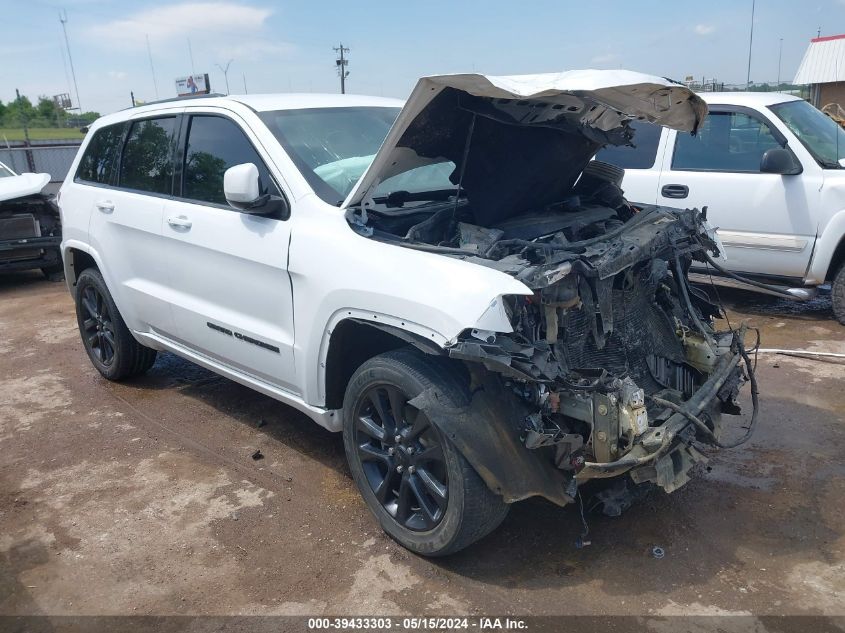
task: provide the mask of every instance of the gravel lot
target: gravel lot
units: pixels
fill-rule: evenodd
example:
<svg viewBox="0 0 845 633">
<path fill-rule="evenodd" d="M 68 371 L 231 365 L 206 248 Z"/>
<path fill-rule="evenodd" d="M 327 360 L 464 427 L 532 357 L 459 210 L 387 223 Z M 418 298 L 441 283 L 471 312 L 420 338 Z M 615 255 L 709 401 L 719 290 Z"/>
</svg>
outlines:
<svg viewBox="0 0 845 633">
<path fill-rule="evenodd" d="M 345 465 L 341 438 L 322 430 L 296 411 L 170 355 L 162 355 L 146 378 L 122 384 L 108 383 L 93 370 L 79 341 L 71 299 L 63 284 L 50 284 L 35 272 L 0 278 L 0 614 L 344 614 L 625 614 L 651 617 L 671 614 L 845 615 L 845 364 L 769 355 L 759 358 L 762 411 L 759 429 L 749 445 L 714 455 L 707 469 L 674 495 L 657 494 L 617 519 L 589 516 L 592 545 L 580 550 L 573 546 L 581 528 L 577 511 L 534 499 L 515 505 L 501 529 L 475 546 L 444 560 L 425 560 L 408 553 L 382 534 L 361 501 Z M 764 346 L 845 352 L 845 329 L 833 322 L 827 298 L 803 305 L 724 291 L 733 319 L 747 318 L 762 329 Z M 662 560 L 651 556 L 655 544 L 666 551 Z M 250 459 L 257 448 L 266 459 Z"/>
</svg>

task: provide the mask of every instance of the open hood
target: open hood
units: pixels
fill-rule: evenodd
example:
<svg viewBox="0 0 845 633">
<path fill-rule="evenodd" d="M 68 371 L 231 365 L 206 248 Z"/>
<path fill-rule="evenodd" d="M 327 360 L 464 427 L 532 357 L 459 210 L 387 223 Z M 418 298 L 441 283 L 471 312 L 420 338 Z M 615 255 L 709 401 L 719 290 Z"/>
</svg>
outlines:
<svg viewBox="0 0 845 633">
<path fill-rule="evenodd" d="M 492 215 L 497 215 L 496 206 L 538 207 L 552 202 L 572 186 L 585 165 L 601 146 L 632 144 L 633 131 L 628 121 L 640 119 L 687 132 L 696 132 L 707 113 L 706 103 L 688 88 L 667 79 L 625 70 L 581 70 L 556 73 L 497 77 L 477 74 L 440 75 L 420 79 L 370 166 L 344 201 L 344 207 L 366 205 L 381 181 L 427 164 L 450 162 L 456 165 L 450 179 L 455 186 L 459 181 L 472 202 L 490 207 Z"/>
<path fill-rule="evenodd" d="M 0 202 L 28 196 L 40 193 L 50 180 L 50 175 L 43 173 L 26 173 L 15 176 L 0 177 Z"/>
</svg>

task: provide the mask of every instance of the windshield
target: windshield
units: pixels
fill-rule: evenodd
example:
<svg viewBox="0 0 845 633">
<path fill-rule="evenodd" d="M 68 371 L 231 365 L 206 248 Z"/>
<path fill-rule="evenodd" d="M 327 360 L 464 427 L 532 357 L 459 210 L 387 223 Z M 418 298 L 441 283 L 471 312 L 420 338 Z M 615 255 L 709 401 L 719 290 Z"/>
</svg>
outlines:
<svg viewBox="0 0 845 633">
<path fill-rule="evenodd" d="M 16 175 L 16 174 L 2 163 L 0 163 L 0 178 L 5 177 L 12 177 Z"/>
<path fill-rule="evenodd" d="M 400 110 L 394 107 L 338 107 L 274 111 L 261 113 L 261 118 L 285 149 L 293 161 L 319 197 L 330 204 L 337 205 L 343 201 L 372 161 Z"/>
<path fill-rule="evenodd" d="M 775 114 L 793 133 L 821 166 L 827 168 L 841 168 L 838 161 L 845 156 L 845 131 L 834 121 L 805 100 L 787 102 L 769 107 Z"/>
</svg>

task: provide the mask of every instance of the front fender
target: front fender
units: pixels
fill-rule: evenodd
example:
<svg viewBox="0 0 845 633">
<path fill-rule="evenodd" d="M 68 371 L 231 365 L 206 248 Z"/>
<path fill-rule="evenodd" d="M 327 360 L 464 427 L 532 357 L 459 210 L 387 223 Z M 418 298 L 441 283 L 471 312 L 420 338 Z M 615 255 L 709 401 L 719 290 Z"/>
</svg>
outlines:
<svg viewBox="0 0 845 633">
<path fill-rule="evenodd" d="M 804 281 L 808 285 L 819 285 L 826 281 L 833 256 L 845 233 L 845 208 L 834 214 L 823 228 L 815 244 L 815 249 Z"/>
</svg>

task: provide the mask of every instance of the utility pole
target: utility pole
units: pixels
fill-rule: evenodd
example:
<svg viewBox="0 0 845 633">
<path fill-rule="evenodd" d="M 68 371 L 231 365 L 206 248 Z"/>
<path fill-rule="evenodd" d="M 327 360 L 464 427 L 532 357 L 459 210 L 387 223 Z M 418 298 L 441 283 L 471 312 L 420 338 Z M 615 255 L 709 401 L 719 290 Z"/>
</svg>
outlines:
<svg viewBox="0 0 845 633">
<path fill-rule="evenodd" d="M 245 75 L 245 73 L 242 73 L 243 80 L 244 92 L 246 94 L 248 94 L 247 85 Z"/>
<path fill-rule="evenodd" d="M 219 64 L 214 64 L 223 72 L 226 86 L 226 94 L 228 95 L 230 91 L 228 81 L 228 72 L 231 62 L 232 64 L 233 59 L 230 59 L 224 67 Z"/>
<path fill-rule="evenodd" d="M 780 92 L 780 87 L 781 81 L 780 83 L 781 72 L 782 50 L 783 38 L 780 38 L 779 43 L 778 71 L 777 76 L 777 91 Z"/>
<path fill-rule="evenodd" d="M 62 11 L 59 15 L 59 19 L 62 26 L 65 41 L 67 50 L 69 63 L 75 91 L 77 102 L 77 106 L 80 116 L 83 112 L 79 95 L 77 81 L 75 76 L 75 72 L 66 29 L 67 17 L 66 11 Z"/>
<path fill-rule="evenodd" d="M 340 42 L 340 46 L 332 49 L 340 54 L 336 61 L 336 66 L 340 77 L 341 89 L 341 93 L 345 95 L 345 79 L 349 76 L 349 71 L 346 69 L 350 60 L 345 58 L 344 53 L 348 53 L 350 49 L 344 46 Z"/>
<path fill-rule="evenodd" d="M 751 21 L 749 43 L 748 61 L 747 78 L 746 89 L 750 88 L 750 78 L 751 62 L 752 50 L 753 38 L 754 22 L 755 4 L 755 0 L 752 0 L 752 6 Z"/>
<path fill-rule="evenodd" d="M 26 149 L 25 154 L 29 171 L 34 173 L 36 170 L 32 153 L 30 149 L 31 144 L 28 129 L 28 121 L 21 104 L 21 98 L 19 90 L 16 87 L 16 100 L 19 114 L 21 118 L 21 122 L 23 129 Z"/>
<path fill-rule="evenodd" d="M 149 61 L 153 80 L 154 86 L 154 90 L 156 99 L 160 98 L 158 93 L 156 77 L 154 68 L 149 39 L 148 35 L 145 35 Z"/>
</svg>

